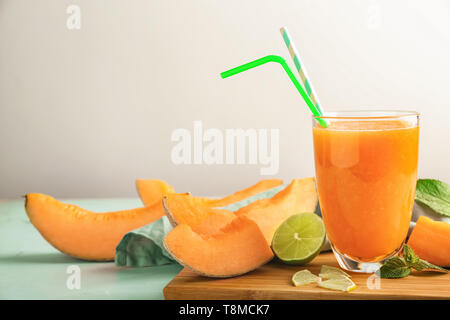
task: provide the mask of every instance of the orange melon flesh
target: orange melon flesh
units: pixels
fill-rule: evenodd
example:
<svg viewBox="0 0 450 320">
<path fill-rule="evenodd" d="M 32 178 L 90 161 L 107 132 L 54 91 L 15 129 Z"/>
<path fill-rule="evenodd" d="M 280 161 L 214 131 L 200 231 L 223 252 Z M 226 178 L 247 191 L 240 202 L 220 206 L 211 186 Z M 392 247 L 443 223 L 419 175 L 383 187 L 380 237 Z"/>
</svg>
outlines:
<svg viewBox="0 0 450 320">
<path fill-rule="evenodd" d="M 225 210 L 217 210 L 211 214 L 202 221 L 196 224 L 191 226 L 191 227 L 194 232 L 203 236 L 208 236 L 213 235 L 220 231 L 222 228 L 230 223 L 236 218 L 235 214 L 229 211 Z"/>
<path fill-rule="evenodd" d="M 172 186 L 169 185 L 165 182 L 161 180 L 149 179 L 137 179 L 136 182 L 136 187 L 139 195 L 141 199 L 145 206 L 149 206 L 154 204 L 160 201 L 166 195 L 170 193 L 174 193 L 175 192 Z"/>
<path fill-rule="evenodd" d="M 235 219 L 216 234 L 208 236 L 196 234 L 187 224 L 181 224 L 169 232 L 164 240 L 164 245 L 167 251 L 181 264 L 199 274 L 210 277 L 230 277 L 240 275 L 253 270 L 264 264 L 273 258 L 273 254 L 258 226 L 252 221 L 243 216 Z"/>
<path fill-rule="evenodd" d="M 100 213 L 93 212 L 76 206 L 64 203 L 44 194 L 33 193 L 26 195 L 25 209 L 31 222 L 46 240 L 53 246 L 60 251 L 71 256 L 85 260 L 104 261 L 114 260 L 116 247 L 126 233 L 150 223 L 158 219 L 164 215 L 161 200 L 151 206 L 128 210 Z"/>
<path fill-rule="evenodd" d="M 220 199 L 209 199 L 207 205 L 215 207 L 222 207 L 238 202 L 254 195 L 271 189 L 280 185 L 284 182 L 279 179 L 266 179 L 260 181 L 254 185 L 242 190 L 235 192 L 235 193 Z"/>
<path fill-rule="evenodd" d="M 436 221 L 424 216 L 420 216 L 412 232 L 408 241 L 408 244 L 420 258 L 425 260 L 433 264 L 445 267 L 450 267 L 450 223 L 440 221 Z"/>
<path fill-rule="evenodd" d="M 265 237 L 268 244 L 271 244 L 273 236 L 279 225 L 292 215 L 304 212 L 314 212 L 318 201 L 314 178 L 306 178 L 302 179 L 294 179 L 289 186 L 284 189 L 271 198 L 258 200 L 242 208 L 234 213 L 238 216 L 245 216 L 254 221 L 259 226 Z"/>
</svg>

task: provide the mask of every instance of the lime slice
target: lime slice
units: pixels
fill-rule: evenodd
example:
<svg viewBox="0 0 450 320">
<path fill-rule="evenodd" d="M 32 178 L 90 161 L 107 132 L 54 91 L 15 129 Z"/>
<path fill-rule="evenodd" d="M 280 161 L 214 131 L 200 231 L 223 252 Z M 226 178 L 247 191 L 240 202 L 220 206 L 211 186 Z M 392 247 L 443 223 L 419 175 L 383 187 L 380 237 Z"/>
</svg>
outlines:
<svg viewBox="0 0 450 320">
<path fill-rule="evenodd" d="M 319 277 L 327 279 L 347 278 L 351 278 L 351 276 L 339 268 L 325 265 L 322 265 L 319 275 Z"/>
<path fill-rule="evenodd" d="M 310 271 L 305 269 L 297 272 L 293 275 L 292 280 L 292 281 L 295 287 L 296 286 L 304 285 L 312 283 L 316 283 L 320 281 L 319 277 L 311 273 Z"/>
<path fill-rule="evenodd" d="M 340 277 L 342 278 L 337 278 L 318 282 L 319 286 L 327 289 L 336 290 L 347 292 L 349 292 L 356 288 L 356 286 L 354 282 L 348 278 L 346 277 Z"/>
<path fill-rule="evenodd" d="M 282 261 L 289 264 L 303 265 L 309 262 L 320 253 L 320 251 L 325 241 L 326 236 L 325 229 L 322 219 L 317 215 L 313 213 L 301 213 L 292 216 L 282 223 L 275 232 L 272 242 L 272 248 L 276 256 Z"/>
</svg>

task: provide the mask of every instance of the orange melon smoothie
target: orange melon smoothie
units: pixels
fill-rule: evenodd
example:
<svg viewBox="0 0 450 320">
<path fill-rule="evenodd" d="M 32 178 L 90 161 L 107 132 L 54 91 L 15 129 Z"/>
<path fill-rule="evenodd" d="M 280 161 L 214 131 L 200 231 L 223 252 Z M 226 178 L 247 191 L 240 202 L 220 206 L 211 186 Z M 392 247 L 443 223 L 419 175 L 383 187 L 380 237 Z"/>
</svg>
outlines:
<svg viewBox="0 0 450 320">
<path fill-rule="evenodd" d="M 315 159 L 316 181 L 322 215 L 329 240 L 339 264 L 347 270 L 359 272 L 373 272 L 375 266 L 379 267 L 380 262 L 398 252 L 402 247 L 408 232 L 414 201 L 418 161 L 418 141 L 419 137 L 418 114 L 413 112 L 342 112 L 329 117 L 320 117 L 329 123 L 326 128 L 320 126 L 315 118 L 313 132 Z"/>
</svg>

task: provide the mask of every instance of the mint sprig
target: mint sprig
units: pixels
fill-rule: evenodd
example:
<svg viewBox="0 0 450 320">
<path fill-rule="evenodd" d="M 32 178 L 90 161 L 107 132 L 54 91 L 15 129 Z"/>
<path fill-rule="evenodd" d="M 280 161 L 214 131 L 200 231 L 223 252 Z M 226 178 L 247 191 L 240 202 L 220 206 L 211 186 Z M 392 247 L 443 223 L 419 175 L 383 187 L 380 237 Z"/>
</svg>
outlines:
<svg viewBox="0 0 450 320">
<path fill-rule="evenodd" d="M 379 270 L 381 278 L 402 278 L 408 276 L 411 272 L 411 268 L 421 272 L 426 271 L 448 273 L 448 270 L 445 269 L 430 263 L 424 260 L 419 258 L 415 253 L 412 248 L 405 243 L 403 253 L 403 257 L 397 256 L 387 259 L 384 264 Z"/>
</svg>

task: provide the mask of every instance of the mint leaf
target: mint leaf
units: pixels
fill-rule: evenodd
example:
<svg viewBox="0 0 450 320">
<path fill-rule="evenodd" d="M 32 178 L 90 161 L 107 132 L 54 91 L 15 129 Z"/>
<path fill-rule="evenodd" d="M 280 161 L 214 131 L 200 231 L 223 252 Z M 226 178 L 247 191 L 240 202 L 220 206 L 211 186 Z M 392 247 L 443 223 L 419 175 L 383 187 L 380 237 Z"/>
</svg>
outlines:
<svg viewBox="0 0 450 320">
<path fill-rule="evenodd" d="M 379 270 L 380 272 L 380 277 L 383 278 L 401 278 L 405 277 L 409 275 L 411 271 L 411 269 L 408 263 L 402 258 L 398 256 L 394 256 L 396 257 L 389 258 Z"/>
<path fill-rule="evenodd" d="M 403 254 L 404 258 L 408 264 L 409 265 L 413 265 L 419 262 L 420 260 L 419 256 L 417 256 L 410 246 L 409 247 L 406 243 L 404 246 Z"/>
<path fill-rule="evenodd" d="M 419 179 L 417 182 L 415 200 L 419 203 L 424 205 L 428 207 L 434 211 L 444 216 L 450 217 L 450 186 L 444 182 L 438 180 L 430 179 Z"/>
<path fill-rule="evenodd" d="M 412 266 L 415 270 L 420 271 L 430 271 L 435 272 L 448 273 L 448 270 L 430 263 L 424 260 L 420 259 L 416 263 L 412 264 Z"/>
</svg>

